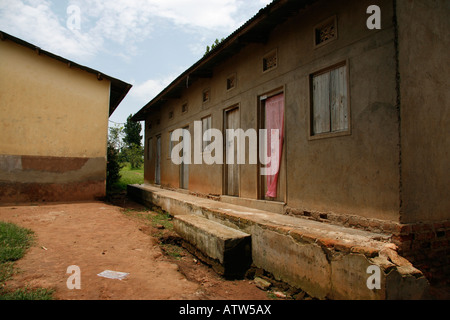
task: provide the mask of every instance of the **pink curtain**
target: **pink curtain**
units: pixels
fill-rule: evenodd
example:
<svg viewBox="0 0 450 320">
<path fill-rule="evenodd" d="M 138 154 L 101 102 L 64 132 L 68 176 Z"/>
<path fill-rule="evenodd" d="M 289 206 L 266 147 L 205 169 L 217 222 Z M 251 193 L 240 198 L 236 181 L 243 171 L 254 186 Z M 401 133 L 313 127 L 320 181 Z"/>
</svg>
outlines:
<svg viewBox="0 0 450 320">
<path fill-rule="evenodd" d="M 266 196 L 268 197 L 277 198 L 277 185 L 280 167 L 281 165 L 281 159 L 284 137 L 284 94 L 279 94 L 279 95 L 269 98 L 266 101 L 265 107 L 266 121 L 266 128 L 268 133 L 267 144 L 267 155 L 270 159 L 271 154 L 275 154 L 276 150 L 272 150 L 272 139 L 277 137 L 276 136 L 272 137 L 273 136 L 272 129 L 277 129 L 279 133 L 278 137 L 279 141 L 278 148 L 279 148 L 278 153 L 279 156 L 278 161 L 278 169 L 274 175 L 267 175 L 267 189 Z M 272 162 L 270 165 L 272 166 Z"/>
</svg>

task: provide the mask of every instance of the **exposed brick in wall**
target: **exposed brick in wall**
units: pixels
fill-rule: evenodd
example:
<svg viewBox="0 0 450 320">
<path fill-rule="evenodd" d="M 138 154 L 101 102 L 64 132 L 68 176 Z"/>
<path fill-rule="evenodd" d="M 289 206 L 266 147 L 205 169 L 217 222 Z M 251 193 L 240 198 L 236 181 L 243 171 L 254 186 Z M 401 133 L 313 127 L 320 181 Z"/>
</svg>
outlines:
<svg viewBox="0 0 450 320">
<path fill-rule="evenodd" d="M 435 222 L 424 222 L 412 224 L 402 224 L 392 221 L 382 220 L 342 214 L 305 211 L 285 206 L 285 214 L 295 216 L 300 218 L 309 219 L 325 223 L 329 223 L 362 230 L 389 235 L 391 240 L 398 248 L 398 254 L 408 260 L 418 269 L 423 273 L 432 284 L 450 284 L 450 220 Z M 220 200 L 220 195 L 204 194 L 196 192 L 185 192 L 196 196 L 216 200 Z M 175 188 L 164 187 L 162 188 L 177 191 L 181 191 Z M 370 253 L 363 250 L 366 255 L 370 256 Z M 353 252 L 359 248 L 353 247 Z"/>
<path fill-rule="evenodd" d="M 398 246 L 398 250 L 399 254 L 413 263 L 415 267 L 421 270 L 431 283 L 445 283 L 450 284 L 450 220 L 435 222 L 424 222 L 412 224 L 401 224 L 395 222 L 341 214 L 310 212 L 287 207 L 286 214 L 322 222 L 336 224 L 348 227 L 366 230 L 368 231 L 391 235 L 391 242 Z"/>
<path fill-rule="evenodd" d="M 399 252 L 406 258 L 413 262 L 424 274 L 429 279 L 431 283 L 435 283 L 442 282 L 450 284 L 450 270 L 449 266 L 450 260 L 450 221 L 422 223 L 406 225 L 401 232 L 392 236 L 392 241 L 399 246 Z"/>
</svg>

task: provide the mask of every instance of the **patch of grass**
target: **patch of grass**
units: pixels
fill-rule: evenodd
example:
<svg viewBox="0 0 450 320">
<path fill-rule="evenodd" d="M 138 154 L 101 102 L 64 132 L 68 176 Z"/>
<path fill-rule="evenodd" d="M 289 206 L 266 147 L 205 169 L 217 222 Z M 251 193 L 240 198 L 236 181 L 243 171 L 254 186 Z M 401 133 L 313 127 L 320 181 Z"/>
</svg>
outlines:
<svg viewBox="0 0 450 320">
<path fill-rule="evenodd" d="M 165 254 L 176 259 L 180 259 L 183 255 L 184 250 L 181 246 L 177 244 L 176 236 L 173 236 L 173 228 L 172 215 L 155 206 L 150 209 L 143 210 L 125 209 L 122 211 L 127 217 L 138 219 L 142 221 L 147 225 L 151 225 L 153 228 L 151 235 L 158 239 L 160 247 Z"/>
<path fill-rule="evenodd" d="M 22 288 L 14 291 L 7 292 L 3 294 L 0 294 L 0 300 L 52 300 L 52 297 L 54 290 L 41 288 L 29 289 L 31 288 Z"/>
<path fill-rule="evenodd" d="M 149 216 L 149 220 L 151 221 L 152 225 L 152 226 L 156 227 L 159 225 L 163 226 L 165 230 L 166 229 L 169 230 L 173 230 L 173 227 L 172 218 L 169 213 L 163 212 L 162 213 L 158 213 L 155 215 L 153 215 Z"/>
<path fill-rule="evenodd" d="M 180 247 L 176 245 L 168 244 L 160 244 L 162 250 L 168 255 L 176 259 L 180 259 L 183 255 L 183 249 Z"/>
<path fill-rule="evenodd" d="M 4 222 L 0 222 L 0 263 L 11 262 L 16 261 L 21 258 L 22 258 L 26 251 L 31 245 L 33 241 L 33 233 L 30 229 L 21 228 L 13 224 Z"/>
<path fill-rule="evenodd" d="M 273 292 L 269 291 L 267 291 L 267 297 L 270 299 L 274 300 L 278 300 L 278 298 Z"/>
<path fill-rule="evenodd" d="M 132 169 L 130 164 L 126 163 L 122 168 L 120 172 L 121 177 L 118 182 L 117 182 L 113 185 L 113 189 L 122 191 L 126 189 L 128 184 L 143 184 L 144 182 L 144 172 L 143 167 L 142 167 L 138 169 Z"/>
<path fill-rule="evenodd" d="M 52 299 L 52 290 L 43 289 L 39 288 L 35 289 L 19 289 L 14 291 L 10 291 L 5 287 L 5 283 L 14 273 L 14 262 L 22 258 L 27 250 L 34 242 L 34 234 L 31 230 L 19 227 L 11 223 L 1 222 L 0 220 L 0 300 L 47 300 Z"/>
<path fill-rule="evenodd" d="M 123 212 L 125 215 L 147 221 L 154 227 L 163 226 L 164 229 L 169 230 L 173 230 L 172 216 L 168 213 L 158 208 L 154 207 L 152 209 L 142 210 L 128 209 L 124 209 Z"/>
<path fill-rule="evenodd" d="M 9 262 L 0 263 L 0 293 L 1 295 L 1 290 L 3 286 L 3 283 L 7 280 L 12 276 L 14 272 L 13 270 L 14 262 L 7 261 Z"/>
</svg>

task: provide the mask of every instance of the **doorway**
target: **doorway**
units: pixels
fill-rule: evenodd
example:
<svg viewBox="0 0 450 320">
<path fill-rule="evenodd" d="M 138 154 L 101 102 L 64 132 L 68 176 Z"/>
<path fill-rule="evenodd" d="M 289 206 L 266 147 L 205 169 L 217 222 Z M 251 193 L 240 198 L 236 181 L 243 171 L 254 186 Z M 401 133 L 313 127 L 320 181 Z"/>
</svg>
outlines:
<svg viewBox="0 0 450 320">
<path fill-rule="evenodd" d="M 161 136 L 157 136 L 156 139 L 156 145 L 155 164 L 155 184 L 160 185 L 161 183 L 161 165 L 160 167 L 161 161 Z"/>
<path fill-rule="evenodd" d="M 185 161 L 183 161 L 180 166 L 180 188 L 182 189 L 186 189 L 186 191 L 189 187 L 189 164 L 185 163 Z M 183 159 L 185 159 L 189 149 L 192 146 L 188 145 L 186 145 L 190 142 L 189 131 L 189 126 L 186 127 L 182 129 L 184 129 L 183 134 Z"/>
<path fill-rule="evenodd" d="M 227 161 L 224 162 L 224 180 L 225 194 L 231 196 L 239 197 L 239 166 L 237 160 L 237 149 L 238 145 L 234 140 L 234 136 L 229 137 L 226 133 L 228 129 L 239 129 L 240 123 L 240 114 L 238 106 L 233 108 L 225 111 L 224 122 L 225 143 L 224 148 L 224 154 L 225 160 L 228 159 L 228 155 L 233 154 L 234 159 L 233 163 L 227 163 Z"/>
<path fill-rule="evenodd" d="M 259 114 L 260 129 L 267 129 L 267 136 L 265 150 L 268 158 L 270 158 L 272 154 L 276 154 L 278 151 L 278 167 L 271 175 L 264 175 L 260 174 L 261 170 L 259 170 L 260 178 L 260 183 L 259 198 L 263 200 L 267 200 L 285 202 L 286 186 L 286 172 L 283 160 L 284 148 L 284 93 L 280 92 L 269 96 L 260 97 L 260 116 Z M 278 146 L 274 145 L 274 147 L 278 147 L 278 150 L 274 150 L 272 144 L 272 139 L 278 139 Z M 278 130 L 278 135 L 273 135 L 271 130 Z M 261 164 L 259 169 L 264 168 Z M 268 166 L 272 166 L 271 162 Z"/>
</svg>

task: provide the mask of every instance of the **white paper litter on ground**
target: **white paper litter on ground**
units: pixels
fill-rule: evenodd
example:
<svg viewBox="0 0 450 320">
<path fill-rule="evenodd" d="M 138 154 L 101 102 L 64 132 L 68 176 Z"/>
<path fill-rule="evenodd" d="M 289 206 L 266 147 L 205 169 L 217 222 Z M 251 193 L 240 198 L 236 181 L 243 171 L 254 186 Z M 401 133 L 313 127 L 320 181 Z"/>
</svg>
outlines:
<svg viewBox="0 0 450 320">
<path fill-rule="evenodd" d="M 122 280 L 126 278 L 129 274 L 129 273 L 113 271 L 110 270 L 106 270 L 102 272 L 96 275 L 98 275 L 98 276 L 111 279 L 115 279 Z"/>
</svg>

